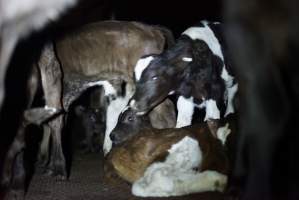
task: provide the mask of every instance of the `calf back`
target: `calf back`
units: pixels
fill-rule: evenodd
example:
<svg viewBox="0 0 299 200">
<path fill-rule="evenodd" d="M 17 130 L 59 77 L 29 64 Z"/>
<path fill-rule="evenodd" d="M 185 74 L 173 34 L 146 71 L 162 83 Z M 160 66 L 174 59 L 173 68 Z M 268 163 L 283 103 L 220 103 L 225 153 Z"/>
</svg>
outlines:
<svg viewBox="0 0 299 200">
<path fill-rule="evenodd" d="M 66 73 L 76 73 L 88 76 L 95 76 L 98 74 L 113 73 L 125 76 L 128 80 L 133 80 L 133 69 L 140 56 L 156 53 L 161 53 L 165 44 L 165 40 L 162 32 L 159 28 L 135 22 L 117 21 L 103 21 L 86 25 L 57 41 L 57 55 L 62 65 L 63 71 Z"/>
</svg>

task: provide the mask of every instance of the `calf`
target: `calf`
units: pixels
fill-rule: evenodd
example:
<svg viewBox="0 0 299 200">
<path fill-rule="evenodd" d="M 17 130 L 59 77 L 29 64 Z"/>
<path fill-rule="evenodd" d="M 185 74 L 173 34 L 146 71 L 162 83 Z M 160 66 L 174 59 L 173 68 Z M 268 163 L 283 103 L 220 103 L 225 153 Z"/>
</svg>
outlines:
<svg viewBox="0 0 299 200">
<path fill-rule="evenodd" d="M 208 127 L 204 124 L 199 124 L 188 127 L 163 129 L 156 129 L 151 126 L 148 115 L 138 116 L 135 111 L 129 108 L 120 115 L 118 124 L 111 134 L 111 137 L 115 146 L 108 156 L 108 163 L 105 169 L 110 171 L 112 167 L 118 176 L 133 184 L 132 191 L 134 195 L 146 197 L 153 196 L 176 196 L 205 191 L 223 191 L 227 182 L 228 164 L 228 159 L 220 141 L 211 135 Z M 217 137 L 222 138 L 224 143 L 230 130 L 226 127 L 217 130 Z"/>
<path fill-rule="evenodd" d="M 207 121 L 214 135 L 216 134 L 217 127 L 214 122 L 221 117 L 220 111 L 221 105 L 226 105 L 224 116 L 234 112 L 233 99 L 238 87 L 234 80 L 231 67 L 227 53 L 226 47 L 221 37 L 222 30 L 221 24 L 203 21 L 197 26 L 191 27 L 184 32 L 173 47 L 158 55 L 151 55 L 141 58 L 136 64 L 135 69 L 136 91 L 130 104 L 140 115 L 144 114 L 170 94 L 176 93 L 180 96 L 177 103 L 178 109 L 178 117 L 176 127 L 180 127 L 190 125 L 193 113 L 194 106 L 201 108 L 205 107 L 206 112 L 205 121 Z"/>
<path fill-rule="evenodd" d="M 141 56 L 154 53 L 161 53 L 166 45 L 170 45 L 173 38 L 171 32 L 161 27 L 152 26 L 135 22 L 115 21 L 104 21 L 96 23 L 89 24 L 76 30 L 71 34 L 63 37 L 56 41 L 55 49 L 52 43 L 46 45 L 41 54 L 38 64 L 41 75 L 41 79 L 46 103 L 45 110 L 57 111 L 62 110 L 68 112 L 70 106 L 74 100 L 90 87 L 103 86 L 105 95 L 111 97 L 111 102 L 107 109 L 107 118 L 106 133 L 108 140 L 110 132 L 116 123 L 119 114 L 126 105 L 135 88 L 133 77 L 134 65 Z M 49 174 L 65 179 L 67 175 L 66 170 L 66 165 L 62 147 L 61 135 L 64 124 L 64 111 L 62 114 L 53 119 L 47 121 L 47 133 L 51 133 L 52 141 L 51 155 L 48 170 Z M 20 148 L 12 150 L 13 154 L 9 156 L 6 167 L 13 169 L 9 164 L 13 163 L 14 157 L 25 147 L 20 145 Z M 19 143 L 24 144 L 24 137 L 16 137 L 14 143 Z M 11 179 L 11 174 L 7 174 L 5 183 L 9 183 Z M 107 153 L 110 149 L 109 143 L 106 148 Z"/>
<path fill-rule="evenodd" d="M 109 103 L 109 98 L 106 98 L 104 88 L 100 87 L 89 90 L 91 91 L 86 95 L 83 102 L 81 100 L 79 105 L 75 107 L 76 120 L 81 128 L 79 131 L 84 134 L 84 139 L 81 144 L 85 147 L 85 152 L 94 152 L 99 150 L 103 145 L 105 130 L 106 117 L 106 113 L 107 107 Z M 72 134 L 78 133 L 77 126 L 72 127 Z"/>
<path fill-rule="evenodd" d="M 112 131 L 110 135 L 111 140 L 112 140 L 114 145 L 116 145 L 123 142 L 132 136 L 140 132 L 141 129 L 145 129 L 149 128 L 150 129 L 154 128 L 159 129 L 171 128 L 175 127 L 176 113 L 175 115 L 174 106 L 171 100 L 166 99 L 158 105 L 147 115 L 141 116 L 137 116 L 135 112 L 133 111 L 131 107 L 128 107 L 123 110 L 114 129 Z"/>
<path fill-rule="evenodd" d="M 80 123 L 83 130 L 81 129 L 79 130 L 83 131 L 84 137 L 84 139 L 81 144 L 85 147 L 85 152 L 95 152 L 99 150 L 99 147 L 101 147 L 103 143 L 105 130 L 105 113 L 103 109 L 99 108 L 86 107 L 80 105 L 80 106 L 76 107 L 75 110 L 76 115 L 78 116 L 81 123 Z"/>
<path fill-rule="evenodd" d="M 132 95 L 135 89 L 135 85 L 133 79 L 134 66 L 139 58 L 144 55 L 155 53 L 161 53 L 167 45 L 172 46 L 173 37 L 170 31 L 162 27 L 152 26 L 136 22 L 104 21 L 99 23 L 90 24 L 57 42 L 57 54 L 65 74 L 79 74 L 87 77 L 106 76 L 111 79 L 112 76 L 119 80 L 123 80 L 124 84 L 119 87 L 125 89 L 121 96 L 111 101 L 107 109 L 107 116 L 106 129 L 104 143 L 104 153 L 108 153 L 111 147 L 111 142 L 109 138 L 109 134 L 114 127 L 121 111 L 126 106 L 129 99 Z M 96 81 L 96 79 L 91 79 L 90 87 L 101 83 Z M 105 90 L 111 90 L 111 86 Z M 115 83 L 111 85 L 115 88 Z"/>
</svg>

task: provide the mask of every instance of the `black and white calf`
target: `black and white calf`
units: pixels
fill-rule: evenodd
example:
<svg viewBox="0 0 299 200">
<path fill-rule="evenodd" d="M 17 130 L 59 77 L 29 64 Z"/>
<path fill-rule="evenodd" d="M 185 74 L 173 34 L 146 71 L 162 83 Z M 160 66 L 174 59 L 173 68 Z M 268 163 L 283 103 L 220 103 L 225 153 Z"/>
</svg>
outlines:
<svg viewBox="0 0 299 200">
<path fill-rule="evenodd" d="M 225 45 L 221 37 L 222 33 L 222 25 L 217 22 L 212 23 L 203 20 L 198 26 L 191 27 L 184 31 L 181 36 L 173 47 L 158 55 L 151 55 L 140 58 L 135 67 L 136 91 L 130 103 L 131 106 L 138 111 L 138 114 L 142 115 L 163 100 L 170 94 L 176 93 L 180 96 L 177 103 L 178 115 L 176 127 L 183 127 L 191 124 L 194 107 L 205 108 L 206 112 L 205 121 L 208 121 L 210 128 L 214 126 L 214 122 L 220 118 L 222 113 L 220 108 L 225 107 L 224 116 L 234 112 L 233 100 L 239 84 L 235 83 Z"/>
</svg>

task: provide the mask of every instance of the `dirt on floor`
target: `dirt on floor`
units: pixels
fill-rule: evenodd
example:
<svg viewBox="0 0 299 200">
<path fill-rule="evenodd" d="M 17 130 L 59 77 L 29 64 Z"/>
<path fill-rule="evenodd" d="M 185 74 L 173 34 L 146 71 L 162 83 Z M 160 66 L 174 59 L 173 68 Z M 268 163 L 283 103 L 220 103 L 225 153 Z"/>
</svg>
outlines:
<svg viewBox="0 0 299 200">
<path fill-rule="evenodd" d="M 38 168 L 32 179 L 25 198 L 27 200 L 97 200 L 101 199 L 106 200 L 133 200 L 144 199 L 142 198 L 136 197 L 131 194 L 131 187 L 127 182 L 106 183 L 103 178 L 103 160 L 100 154 L 84 154 L 80 153 L 80 154 L 75 155 L 72 165 L 71 174 L 68 181 L 59 181 L 52 177 L 46 176 L 42 174 L 42 170 Z M 218 192 L 208 192 L 204 193 L 196 194 L 172 198 L 145 198 L 148 199 L 176 199 L 189 200 L 193 199 L 210 200 L 220 200 L 225 199 L 224 195 Z"/>
</svg>

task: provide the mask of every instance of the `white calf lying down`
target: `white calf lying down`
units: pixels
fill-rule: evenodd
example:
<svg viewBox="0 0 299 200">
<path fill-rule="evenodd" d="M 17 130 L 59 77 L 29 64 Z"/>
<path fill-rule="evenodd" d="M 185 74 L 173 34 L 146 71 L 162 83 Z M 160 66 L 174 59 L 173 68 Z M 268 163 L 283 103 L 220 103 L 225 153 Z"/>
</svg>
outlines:
<svg viewBox="0 0 299 200">
<path fill-rule="evenodd" d="M 202 159 L 202 152 L 197 141 L 189 136 L 186 136 L 179 142 L 175 144 L 168 150 L 169 154 L 164 162 L 154 163 L 147 168 L 143 177 L 138 180 L 133 184 L 132 193 L 137 196 L 150 197 L 161 197 L 178 196 L 197 192 L 214 191 L 223 191 L 227 182 L 227 176 L 215 171 L 211 171 L 209 170 L 201 172 L 196 172 L 197 167 L 201 165 Z"/>
</svg>

